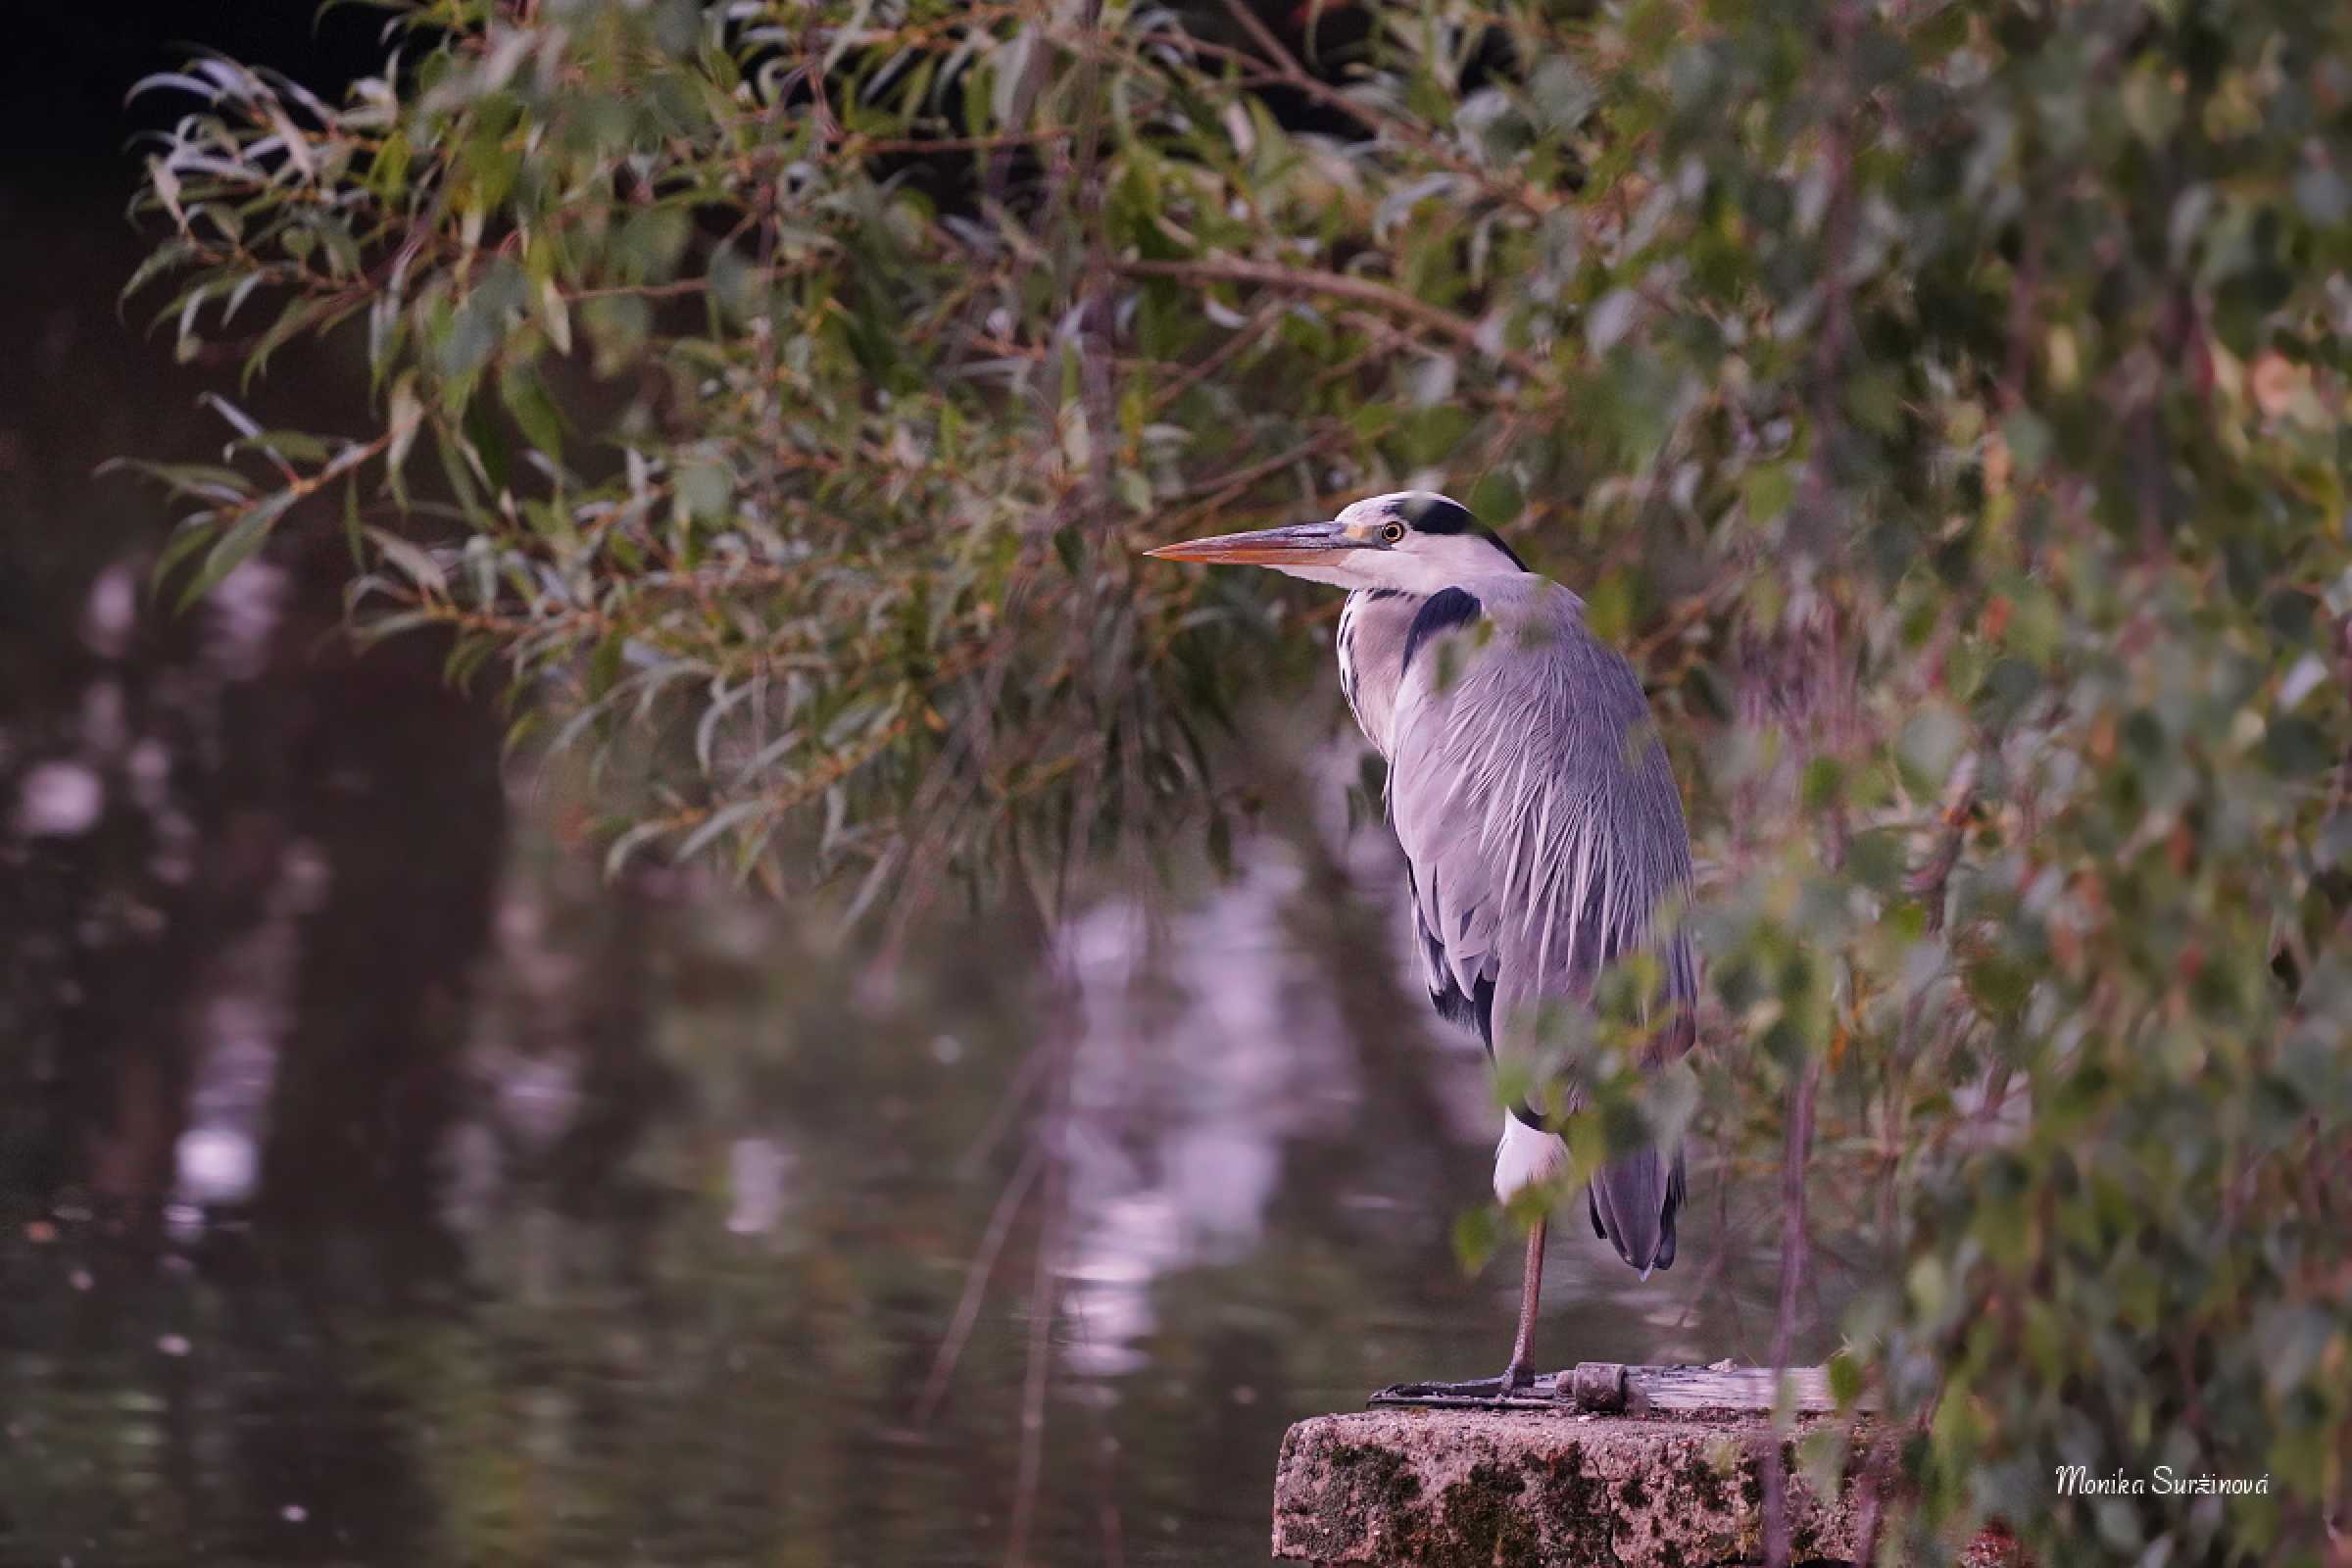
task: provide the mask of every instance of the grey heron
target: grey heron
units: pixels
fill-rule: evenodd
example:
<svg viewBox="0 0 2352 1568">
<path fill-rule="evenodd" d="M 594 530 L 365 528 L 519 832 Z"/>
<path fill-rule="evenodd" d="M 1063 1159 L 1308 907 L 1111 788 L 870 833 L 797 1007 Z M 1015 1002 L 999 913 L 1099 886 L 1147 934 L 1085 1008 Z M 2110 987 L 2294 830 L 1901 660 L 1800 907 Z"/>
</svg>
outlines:
<svg viewBox="0 0 2352 1568">
<path fill-rule="evenodd" d="M 1578 596 L 1537 573 L 1463 506 L 1435 492 L 1406 491 L 1353 502 L 1333 519 L 1186 541 L 1147 552 L 1169 561 L 1254 564 L 1348 590 L 1336 639 L 1344 695 L 1367 740 L 1388 761 L 1387 812 L 1405 857 L 1419 967 L 1434 1006 L 1448 1022 L 1474 1032 L 1497 1066 L 1528 1059 L 1543 1004 L 1588 1002 L 1599 972 L 1626 953 L 1652 951 L 1663 978 L 1642 1053 L 1645 1068 L 1679 1057 L 1692 1041 L 1697 964 L 1686 930 L 1651 931 L 1656 911 L 1688 893 L 1692 867 L 1680 798 L 1641 684 L 1628 662 L 1588 630 Z M 1593 1231 L 1644 1277 L 1673 1263 L 1685 1169 L 1680 1146 L 1620 1152 L 1595 1172 L 1585 1195 Z M 1499 1200 L 1553 1183 L 1571 1163 L 1563 1139 L 1525 1098 L 1505 1110 L 1494 1176 Z M 1530 1383 L 1546 1226 L 1541 1217 L 1530 1228 L 1514 1347 L 1501 1379 L 1430 1387 L 1463 1395 L 1509 1394 Z"/>
</svg>

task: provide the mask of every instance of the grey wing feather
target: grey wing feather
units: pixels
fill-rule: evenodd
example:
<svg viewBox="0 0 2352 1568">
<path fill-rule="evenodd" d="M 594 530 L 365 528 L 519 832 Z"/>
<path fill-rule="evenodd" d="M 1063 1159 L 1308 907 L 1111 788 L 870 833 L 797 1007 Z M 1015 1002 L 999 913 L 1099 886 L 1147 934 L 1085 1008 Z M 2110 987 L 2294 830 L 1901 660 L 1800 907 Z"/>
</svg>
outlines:
<svg viewBox="0 0 2352 1568">
<path fill-rule="evenodd" d="M 1678 793 L 1637 677 L 1622 658 L 1590 635 L 1573 595 L 1533 578 L 1525 603 L 1489 603 L 1485 639 L 1461 631 L 1406 666 L 1396 699 L 1390 779 L 1390 812 L 1410 868 L 1416 933 L 1433 1000 L 1447 1016 L 1477 1029 L 1492 1052 L 1508 1055 L 1537 1004 L 1587 998 L 1605 964 L 1645 943 L 1658 902 L 1690 884 L 1690 853 Z M 1592 1220 L 1636 1268 L 1662 1266 L 1673 1259 L 1673 1214 L 1683 1189 L 1681 1152 L 1639 1151 L 1599 1172 L 1591 1197 Z M 1648 1049 L 1653 1061 L 1688 1049 L 1697 969 L 1687 934 L 1674 933 L 1659 954 L 1672 1014 Z"/>
</svg>

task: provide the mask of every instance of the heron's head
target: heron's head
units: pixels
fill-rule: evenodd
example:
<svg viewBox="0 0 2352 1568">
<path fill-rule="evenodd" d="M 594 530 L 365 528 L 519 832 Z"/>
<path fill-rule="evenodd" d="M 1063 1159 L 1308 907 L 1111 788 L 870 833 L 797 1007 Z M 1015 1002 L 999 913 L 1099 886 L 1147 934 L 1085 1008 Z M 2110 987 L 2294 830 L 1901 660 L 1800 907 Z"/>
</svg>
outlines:
<svg viewBox="0 0 2352 1568">
<path fill-rule="evenodd" d="M 1432 491 L 1405 491 L 1374 497 L 1348 505 L 1334 519 L 1203 538 L 1161 546 L 1146 553 L 1159 559 L 1269 566 L 1294 576 L 1351 589 L 1391 589 L 1423 596 L 1487 578 L 1524 574 L 1526 565 L 1494 533 L 1479 524 L 1464 506 Z"/>
</svg>

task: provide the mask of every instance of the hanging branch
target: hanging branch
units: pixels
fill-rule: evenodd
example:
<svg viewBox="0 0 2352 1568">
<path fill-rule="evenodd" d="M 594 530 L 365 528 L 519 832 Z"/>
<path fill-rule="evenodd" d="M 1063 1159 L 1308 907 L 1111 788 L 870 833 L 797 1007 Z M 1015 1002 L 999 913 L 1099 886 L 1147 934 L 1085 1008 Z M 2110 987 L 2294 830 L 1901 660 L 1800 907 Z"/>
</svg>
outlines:
<svg viewBox="0 0 2352 1568">
<path fill-rule="evenodd" d="M 1212 258 L 1196 261 L 1127 261 L 1117 264 L 1120 271 L 1131 276 L 1171 278 L 1200 283 L 1229 282 L 1348 300 L 1411 322 L 1484 356 L 1489 356 L 1534 380 L 1546 374 L 1540 361 L 1520 350 L 1487 346 L 1479 323 L 1431 304 L 1401 289 L 1370 279 L 1320 270 L 1227 258 Z"/>
<path fill-rule="evenodd" d="M 1821 1065 L 1818 1057 L 1809 1057 L 1790 1083 L 1786 1143 L 1781 1177 L 1783 1213 L 1780 1279 L 1770 1363 L 1777 1373 L 1788 1369 L 1799 1301 L 1807 1268 L 1807 1197 L 1805 1172 L 1810 1152 Z M 1763 1469 L 1765 1533 L 1768 1568 L 1790 1568 L 1790 1539 L 1787 1474 L 1778 1425 L 1766 1440 Z"/>
</svg>

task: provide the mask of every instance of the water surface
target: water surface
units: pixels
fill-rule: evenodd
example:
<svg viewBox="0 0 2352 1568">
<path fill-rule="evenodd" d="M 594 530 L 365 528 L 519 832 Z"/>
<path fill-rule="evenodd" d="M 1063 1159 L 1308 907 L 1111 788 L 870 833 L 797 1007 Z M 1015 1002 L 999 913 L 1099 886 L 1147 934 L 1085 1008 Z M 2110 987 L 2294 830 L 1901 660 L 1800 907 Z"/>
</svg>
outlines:
<svg viewBox="0 0 2352 1568">
<path fill-rule="evenodd" d="M 333 635 L 339 545 L 271 557 L 185 618 L 147 606 L 142 571 L 163 525 L 152 497 L 88 475 L 113 451 L 205 457 L 182 378 L 117 333 L 103 245 L 91 300 L 13 290 L 8 336 L 51 357 L 0 396 L 0 1564 L 959 1564 L 1004 1561 L 1016 1538 L 1036 1562 L 1238 1564 L 1264 1560 L 1274 1453 L 1286 1425 L 1401 1378 L 1490 1374 L 1503 1360 L 1517 1290 L 1516 1250 L 1466 1276 L 1451 1234 L 1486 1192 L 1495 1115 L 1476 1051 L 1442 1034 L 1406 977 L 1393 851 L 1337 809 L 1352 749 L 1314 739 L 1237 880 L 1095 896 L 1053 940 L 1069 986 L 989 917 L 939 920 L 884 974 L 811 909 L 656 867 L 603 880 L 584 796 L 564 773 L 500 761 L 496 715 L 440 685 L 435 649 L 402 644 L 355 660 Z M 1700 1152 L 1681 1263 L 1642 1285 L 1576 1219 L 1554 1229 L 1542 1351 L 1545 1361 L 1760 1358 L 1769 1343 L 1774 1231 L 1759 1194 L 1730 1191 Z M 331 408 L 333 382 L 275 395 Z"/>
</svg>

